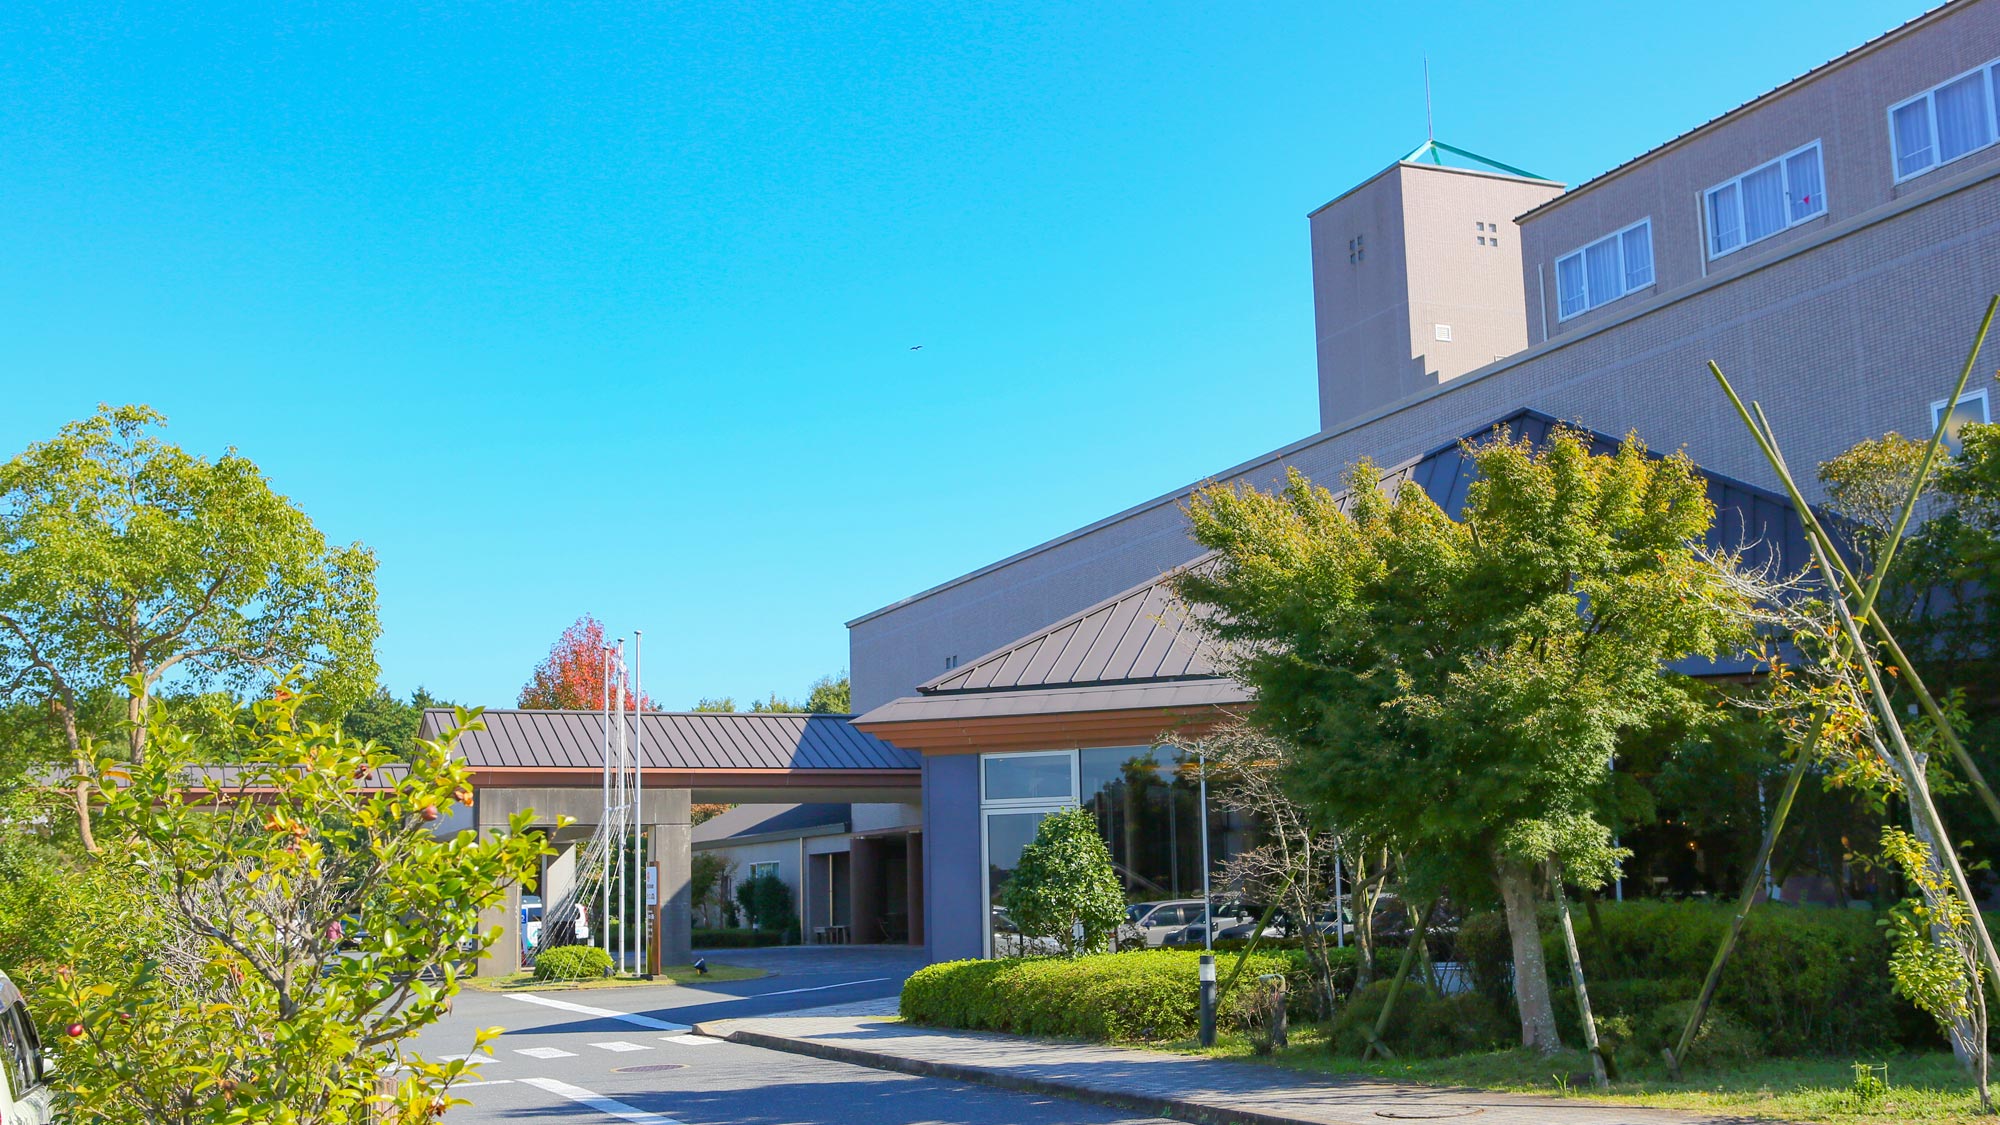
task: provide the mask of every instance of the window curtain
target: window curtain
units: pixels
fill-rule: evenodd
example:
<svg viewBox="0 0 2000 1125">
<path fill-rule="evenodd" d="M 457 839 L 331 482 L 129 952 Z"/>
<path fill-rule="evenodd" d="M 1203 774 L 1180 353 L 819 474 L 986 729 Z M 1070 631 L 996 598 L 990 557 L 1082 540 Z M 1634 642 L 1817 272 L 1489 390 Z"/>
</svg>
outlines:
<svg viewBox="0 0 2000 1125">
<path fill-rule="evenodd" d="M 1920 99 L 1894 110 L 1892 117 L 1896 152 L 1897 175 L 1905 178 L 1923 170 L 1933 163 L 1932 142 L 1927 99 Z"/>
<path fill-rule="evenodd" d="M 1939 163 L 1949 161 L 1992 142 L 1992 124 L 1984 72 L 1978 72 L 1938 89 L 1933 95 L 1936 108 Z"/>
<path fill-rule="evenodd" d="M 1740 215 L 1737 187 L 1732 183 L 1711 192 L 1708 197 L 1708 220 L 1711 257 L 1719 256 L 1736 248 L 1742 242 Z"/>
<path fill-rule="evenodd" d="M 1621 273 L 1618 258 L 1616 238 L 1608 238 L 1586 247 L 1584 254 L 1590 308 L 1601 305 L 1622 295 Z"/>
<path fill-rule="evenodd" d="M 1824 211 L 1823 186 L 1823 170 L 1821 150 L 1817 145 L 1786 159 L 1786 176 L 1791 221 L 1797 222 Z"/>
<path fill-rule="evenodd" d="M 1557 261 L 1556 271 L 1559 295 L 1559 311 L 1561 316 L 1567 317 L 1583 311 L 1586 306 L 1583 260 L 1581 254 L 1573 254 Z"/>
<path fill-rule="evenodd" d="M 1624 290 L 1630 292 L 1653 284 L 1653 259 L 1650 242 L 1650 224 L 1646 223 L 1628 230 L 1621 235 L 1625 275 Z"/>
<path fill-rule="evenodd" d="M 1780 165 L 1775 162 L 1745 175 L 1740 182 L 1745 241 L 1752 242 L 1781 230 L 1788 225 L 1784 185 Z"/>
</svg>

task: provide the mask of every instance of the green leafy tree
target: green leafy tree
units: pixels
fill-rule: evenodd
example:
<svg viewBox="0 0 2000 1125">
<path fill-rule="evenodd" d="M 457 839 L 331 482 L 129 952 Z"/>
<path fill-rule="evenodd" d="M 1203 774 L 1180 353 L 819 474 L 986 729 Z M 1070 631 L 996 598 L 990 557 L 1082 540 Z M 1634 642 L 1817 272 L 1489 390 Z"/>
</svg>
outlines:
<svg viewBox="0 0 2000 1125">
<path fill-rule="evenodd" d="M 755 928 L 785 932 L 797 925 L 793 896 L 790 888 L 775 875 L 767 874 L 743 881 L 737 886 L 736 899 Z"/>
<path fill-rule="evenodd" d="M 737 711 L 737 707 L 733 697 L 724 696 L 715 698 L 704 697 L 691 709 L 695 712 L 718 713 L 733 713 Z"/>
<path fill-rule="evenodd" d="M 1093 814 L 1079 807 L 1048 814 L 1039 824 L 1035 838 L 1026 847 L 1001 893 L 1001 905 L 1027 939 L 1052 939 L 1060 950 L 1071 955 L 1106 946 L 1124 917 L 1125 902 L 1123 890 Z M 1076 939 L 1075 926 L 1080 921 L 1084 929 L 1081 943 Z"/>
<path fill-rule="evenodd" d="M 837 677 L 825 676 L 814 682 L 810 689 L 805 709 L 809 712 L 823 714 L 848 714 L 852 711 L 850 681 L 849 676 L 844 672 Z"/>
<path fill-rule="evenodd" d="M 1624 854 L 1612 846 L 1605 810 L 1612 800 L 1609 765 L 1623 738 L 1687 711 L 1686 682 L 1664 666 L 1689 654 L 1720 654 L 1742 642 L 1740 598 L 1698 551 L 1714 517 L 1703 483 L 1685 455 L 1655 459 L 1632 437 L 1613 455 L 1594 455 L 1580 434 L 1557 429 L 1541 447 L 1503 438 L 1469 450 L 1480 473 L 1456 522 L 1412 482 L 1389 494 L 1365 461 L 1350 472 L 1348 506 L 1293 471 L 1281 492 L 1217 485 L 1197 493 L 1189 509 L 1195 538 L 1220 554 L 1215 565 L 1186 572 L 1178 587 L 1234 655 L 1234 673 L 1257 694 L 1253 720 L 1299 749 L 1291 783 L 1331 821 L 1407 856 L 1410 881 L 1470 897 L 1486 886 L 1498 893 L 1509 925 L 1524 1045 L 1560 1049 L 1535 905 L 1537 869 L 1552 860 L 1579 886 L 1599 886 Z"/>
<path fill-rule="evenodd" d="M 202 768 L 198 742 L 157 716 L 148 759 L 128 769 L 107 761 L 100 776 L 101 828 L 131 860 L 154 929 L 144 953 L 107 970 L 92 951 L 103 938 L 89 930 L 72 934 L 74 957 L 52 1001 L 56 1023 L 73 1025 L 57 1077 L 69 1120 L 121 1125 L 353 1125 L 427 1122 L 451 1103 L 450 1086 L 468 1075 L 466 1062 L 431 1063 L 410 1052 L 410 1039 L 445 1012 L 464 966 L 498 940 L 499 930 L 479 931 L 479 912 L 504 901 L 505 888 L 533 874 L 547 848 L 527 829 L 532 813 L 517 814 L 504 834 L 437 836 L 432 826 L 453 807 L 471 801 L 470 769 L 450 753 L 457 731 L 399 750 L 345 736 L 335 727 L 299 720 L 300 699 L 281 693 L 246 716 L 242 739 L 256 743 L 262 763 L 219 775 Z M 473 714 L 459 712 L 460 729 L 478 729 Z"/>
<path fill-rule="evenodd" d="M 766 700 L 759 701 L 753 700 L 749 711 L 755 713 L 802 713 L 808 710 L 805 706 L 782 698 L 773 691 Z"/>
<path fill-rule="evenodd" d="M 245 688 L 277 671 L 302 667 L 316 695 L 336 715 L 367 695 L 374 683 L 377 624 L 373 553 L 359 544 L 332 548 L 303 512 L 273 489 L 253 462 L 231 450 L 211 462 L 153 435 L 165 417 L 145 406 L 104 407 L 0 467 L 0 699 L 45 701 L 55 713 L 80 774 L 89 764 L 80 720 L 90 693 L 121 682 L 133 684 L 125 726 L 131 761 L 145 758 L 148 708 L 163 678 L 171 674 L 190 688 Z M 80 789 L 75 800 L 87 847 L 90 841 L 87 794 Z"/>
</svg>

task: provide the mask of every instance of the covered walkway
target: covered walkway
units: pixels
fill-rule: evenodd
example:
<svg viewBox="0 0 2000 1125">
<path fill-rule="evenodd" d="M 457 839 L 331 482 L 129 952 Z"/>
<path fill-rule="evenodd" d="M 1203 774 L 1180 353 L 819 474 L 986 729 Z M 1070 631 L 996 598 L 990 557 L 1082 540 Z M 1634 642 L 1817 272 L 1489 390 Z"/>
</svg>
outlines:
<svg viewBox="0 0 2000 1125">
<path fill-rule="evenodd" d="M 921 757 L 853 728 L 847 715 L 650 712 L 626 717 L 628 741 L 643 748 L 644 806 L 642 824 L 651 861 L 659 868 L 658 918 L 651 946 L 658 949 L 662 964 L 684 963 L 691 957 L 690 812 L 691 803 L 864 802 L 917 802 L 921 792 Z M 576 884 L 580 848 L 596 830 L 602 815 L 604 717 L 597 712 L 502 710 L 485 712 L 457 742 L 456 751 L 473 768 L 475 792 L 470 825 L 483 833 L 504 830 L 514 813 L 533 810 L 533 827 L 545 831 L 557 854 L 547 859 L 537 889 L 544 902 L 554 902 Z M 520 887 L 515 887 L 505 903 L 482 916 L 482 926 L 504 931 L 481 970 L 505 976 L 520 968 Z M 451 709 L 429 709 L 423 717 L 421 736 L 434 739 L 456 723 Z M 910 833 L 907 847 L 920 856 L 923 833 Z M 561 816 L 574 822 L 558 831 Z"/>
</svg>

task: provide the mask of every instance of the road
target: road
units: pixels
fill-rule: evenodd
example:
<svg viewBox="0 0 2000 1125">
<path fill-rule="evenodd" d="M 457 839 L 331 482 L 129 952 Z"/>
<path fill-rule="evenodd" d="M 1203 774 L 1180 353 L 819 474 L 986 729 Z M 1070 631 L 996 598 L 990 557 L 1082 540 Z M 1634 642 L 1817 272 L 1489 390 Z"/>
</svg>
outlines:
<svg viewBox="0 0 2000 1125">
<path fill-rule="evenodd" d="M 702 1020 L 776 1013 L 894 996 L 921 958 L 906 951 L 863 947 L 820 948 L 801 950 L 729 951 L 714 958 L 771 969 L 770 977 L 728 984 L 558 991 L 528 994 L 461 993 L 449 1018 L 424 1032 L 418 1049 L 429 1058 L 467 1053 L 477 1027 L 504 1026 L 477 1081 L 457 1091 L 472 1103 L 452 1110 L 445 1120 L 456 1125 L 512 1125 L 535 1122 L 588 1125 L 1067 1125 L 1074 1123 L 1168 1125 L 1153 1119 L 1055 1099 L 905 1075 L 697 1037 L 684 1029 Z"/>
</svg>

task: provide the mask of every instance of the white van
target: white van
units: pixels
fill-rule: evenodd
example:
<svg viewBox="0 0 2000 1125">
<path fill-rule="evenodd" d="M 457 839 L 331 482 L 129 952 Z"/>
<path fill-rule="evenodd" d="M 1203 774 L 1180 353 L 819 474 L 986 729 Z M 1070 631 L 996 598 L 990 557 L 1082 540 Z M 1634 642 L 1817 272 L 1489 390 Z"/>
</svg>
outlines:
<svg viewBox="0 0 2000 1125">
<path fill-rule="evenodd" d="M 0 971 L 0 1121 L 7 1125 L 48 1125 L 52 1120 L 50 1091 L 46 1081 L 45 1062 L 38 1035 L 21 993 L 4 973 Z"/>
</svg>

